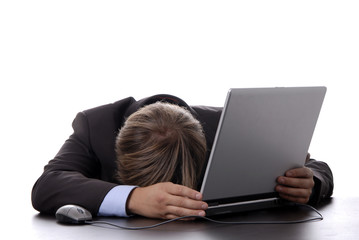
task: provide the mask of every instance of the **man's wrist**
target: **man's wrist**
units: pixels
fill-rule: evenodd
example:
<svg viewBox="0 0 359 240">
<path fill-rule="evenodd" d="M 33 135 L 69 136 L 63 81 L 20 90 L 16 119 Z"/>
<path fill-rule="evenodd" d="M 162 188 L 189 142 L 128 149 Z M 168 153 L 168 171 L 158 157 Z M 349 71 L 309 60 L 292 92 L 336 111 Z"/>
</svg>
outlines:
<svg viewBox="0 0 359 240">
<path fill-rule="evenodd" d="M 108 192 L 103 201 L 99 209 L 98 216 L 109 216 L 126 217 L 128 216 L 126 210 L 126 205 L 128 198 L 130 194 L 136 186 L 120 185 L 113 188 Z"/>
<path fill-rule="evenodd" d="M 134 187 L 128 195 L 126 202 L 126 214 L 129 216 L 135 215 L 129 208 L 129 203 L 133 193 L 137 188 L 138 187 Z"/>
</svg>

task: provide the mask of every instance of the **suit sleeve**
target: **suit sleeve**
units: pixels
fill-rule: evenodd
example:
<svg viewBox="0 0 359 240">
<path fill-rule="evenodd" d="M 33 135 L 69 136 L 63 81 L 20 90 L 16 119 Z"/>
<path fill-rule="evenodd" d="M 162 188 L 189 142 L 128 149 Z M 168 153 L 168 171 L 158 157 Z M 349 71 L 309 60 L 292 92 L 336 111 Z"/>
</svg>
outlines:
<svg viewBox="0 0 359 240">
<path fill-rule="evenodd" d="M 325 199 L 330 198 L 333 193 L 334 183 L 333 179 L 333 175 L 329 167 L 326 163 L 321 161 L 317 161 L 314 159 L 310 159 L 306 162 L 305 166 L 309 168 L 313 171 L 315 184 L 312 193 L 309 203 L 312 205 L 316 205 L 317 204 Z"/>
<path fill-rule="evenodd" d="M 94 215 L 96 215 L 103 200 L 106 195 L 116 184 L 100 180 L 100 172 L 101 166 L 100 162 L 92 151 L 89 135 L 89 131 L 87 119 L 85 113 L 79 113 L 73 122 L 73 126 L 74 132 L 64 144 L 54 159 L 49 162 L 45 167 L 43 173 L 34 185 L 32 191 L 32 204 L 35 209 L 43 213 L 54 214 L 59 207 L 68 204 L 75 204 L 86 208 Z"/>
</svg>

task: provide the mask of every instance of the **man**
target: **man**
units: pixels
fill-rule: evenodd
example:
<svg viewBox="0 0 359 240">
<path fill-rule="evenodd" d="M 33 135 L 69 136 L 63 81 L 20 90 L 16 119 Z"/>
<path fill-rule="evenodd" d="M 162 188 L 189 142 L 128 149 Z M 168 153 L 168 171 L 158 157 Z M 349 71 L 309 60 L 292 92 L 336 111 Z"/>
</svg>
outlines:
<svg viewBox="0 0 359 240">
<path fill-rule="evenodd" d="M 61 206 L 67 204 L 75 204 L 85 207 L 94 215 L 107 216 L 125 216 L 136 214 L 148 217 L 169 219 L 187 215 L 197 215 L 204 216 L 208 205 L 202 201 L 202 195 L 194 189 L 201 177 L 201 172 L 205 164 L 212 146 L 221 113 L 221 108 L 198 106 L 189 107 L 182 99 L 168 95 L 157 95 L 137 101 L 131 97 L 121 100 L 117 102 L 85 111 L 78 114 L 73 123 L 74 132 L 64 144 L 56 157 L 45 166 L 44 172 L 35 184 L 32 193 L 32 202 L 35 209 L 45 213 L 53 213 Z M 200 136 L 194 141 L 198 143 L 196 149 L 201 149 L 205 141 L 207 155 L 204 161 L 200 160 L 201 151 L 196 155 L 191 151 L 193 161 L 197 161 L 197 170 L 192 170 L 185 176 L 184 172 L 191 168 L 183 165 L 187 157 L 174 158 L 173 172 L 166 178 L 161 178 L 149 184 L 140 184 L 130 181 L 131 175 L 125 172 L 129 168 L 127 164 L 137 159 L 135 153 L 141 152 L 141 148 L 133 152 L 125 147 L 130 144 L 126 143 L 121 147 L 122 134 L 132 116 L 157 102 L 165 102 L 185 108 L 188 114 L 182 113 L 188 117 L 186 121 L 194 123 L 193 127 L 199 135 L 204 134 L 202 141 Z M 333 178 L 330 169 L 324 162 L 316 161 L 307 157 L 305 167 L 301 168 L 288 170 L 284 176 L 279 176 L 277 180 L 278 184 L 276 188 L 282 198 L 295 202 L 316 204 L 323 199 L 331 196 L 333 188 Z M 138 179 L 154 175 L 156 169 L 162 170 L 162 175 L 166 173 L 167 168 L 161 167 L 154 169 Z M 157 133 L 156 138 L 149 141 L 161 140 L 166 135 L 172 136 L 173 130 L 169 133 Z M 183 185 L 186 179 L 196 173 L 196 179 L 191 179 L 192 184 Z M 139 140 L 141 147 L 145 142 Z M 182 110 L 174 110 L 175 114 Z"/>
</svg>

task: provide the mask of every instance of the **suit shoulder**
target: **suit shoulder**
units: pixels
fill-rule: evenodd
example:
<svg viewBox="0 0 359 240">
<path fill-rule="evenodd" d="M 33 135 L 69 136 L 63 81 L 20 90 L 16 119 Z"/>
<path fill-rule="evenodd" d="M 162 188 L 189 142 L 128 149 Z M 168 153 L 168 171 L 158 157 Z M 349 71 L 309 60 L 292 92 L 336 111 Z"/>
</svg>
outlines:
<svg viewBox="0 0 359 240">
<path fill-rule="evenodd" d="M 126 111 L 131 104 L 135 101 L 132 97 L 130 97 L 113 103 L 100 106 L 90 109 L 83 111 L 78 115 L 83 115 L 82 119 L 86 120 L 88 127 L 89 131 L 91 131 L 91 136 L 95 137 L 104 136 L 112 136 L 114 132 L 116 132 L 122 125 L 125 119 L 125 115 Z"/>
<path fill-rule="evenodd" d="M 199 106 L 198 106 L 192 106 L 192 109 L 196 112 L 198 120 L 203 124 L 201 125 L 205 128 L 203 129 L 208 132 L 208 131 L 215 132 L 217 128 L 222 112 L 222 107 Z"/>
<path fill-rule="evenodd" d="M 202 116 L 207 117 L 205 116 L 212 117 L 220 117 L 221 114 L 223 109 L 222 107 L 217 107 L 207 106 L 200 105 L 196 106 L 192 106 L 193 110 L 200 116 Z"/>
<path fill-rule="evenodd" d="M 127 109 L 135 100 L 133 97 L 129 97 L 115 102 L 113 103 L 103 105 L 89 109 L 83 111 L 84 114 L 88 116 L 95 115 L 101 115 L 103 114 L 116 112 L 119 113 L 123 112 L 124 113 Z"/>
</svg>

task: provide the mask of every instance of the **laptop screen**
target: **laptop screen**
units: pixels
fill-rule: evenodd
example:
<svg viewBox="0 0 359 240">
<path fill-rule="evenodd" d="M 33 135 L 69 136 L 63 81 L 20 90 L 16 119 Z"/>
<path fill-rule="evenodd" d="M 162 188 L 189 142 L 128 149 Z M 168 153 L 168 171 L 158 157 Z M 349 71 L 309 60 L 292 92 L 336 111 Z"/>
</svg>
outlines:
<svg viewBox="0 0 359 240">
<path fill-rule="evenodd" d="M 241 89 L 230 89 L 227 96 L 203 181 L 201 189 L 204 201 L 240 198 L 244 199 L 259 198 L 266 196 L 273 196 L 277 177 L 284 174 L 289 169 L 304 166 L 305 160 L 319 114 L 326 91 L 326 87 L 293 87 L 291 88 L 263 88 Z"/>
</svg>

